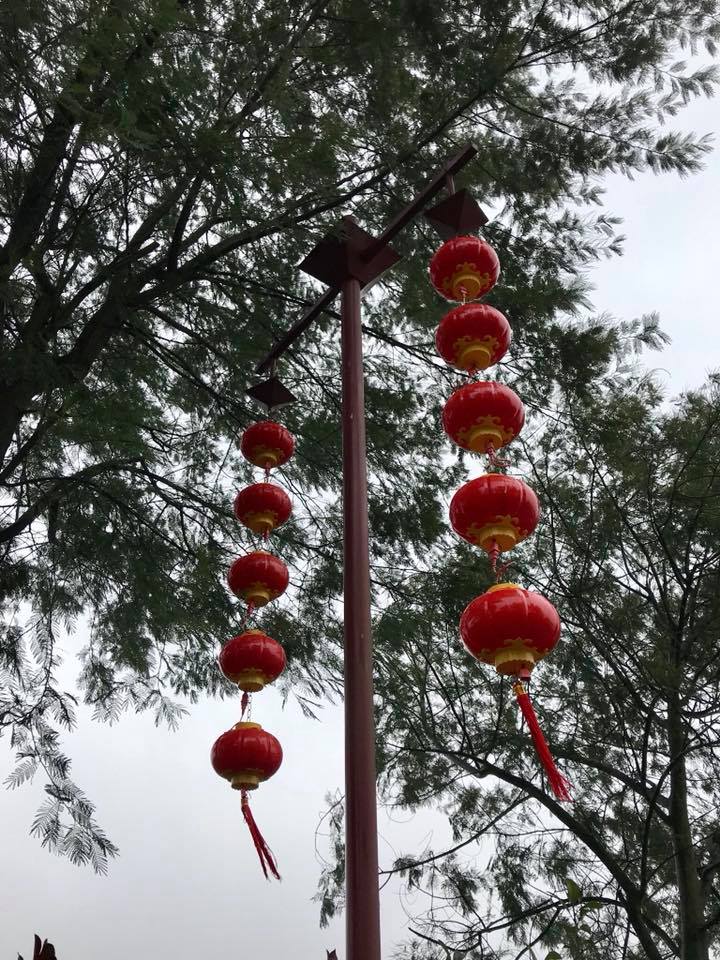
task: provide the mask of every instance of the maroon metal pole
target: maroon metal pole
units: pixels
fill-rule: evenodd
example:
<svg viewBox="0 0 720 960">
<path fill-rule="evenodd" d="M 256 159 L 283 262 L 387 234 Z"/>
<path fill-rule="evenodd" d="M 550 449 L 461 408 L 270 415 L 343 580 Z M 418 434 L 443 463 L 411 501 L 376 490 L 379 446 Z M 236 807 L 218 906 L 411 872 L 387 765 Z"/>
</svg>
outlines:
<svg viewBox="0 0 720 960">
<path fill-rule="evenodd" d="M 372 651 L 370 624 L 369 548 L 364 390 L 360 282 L 352 277 L 342 283 L 341 328 L 342 372 L 343 491 L 344 533 L 345 756 L 346 814 L 346 960 L 380 960 L 380 929 L 377 836 L 376 781 L 373 704 Z"/>
</svg>

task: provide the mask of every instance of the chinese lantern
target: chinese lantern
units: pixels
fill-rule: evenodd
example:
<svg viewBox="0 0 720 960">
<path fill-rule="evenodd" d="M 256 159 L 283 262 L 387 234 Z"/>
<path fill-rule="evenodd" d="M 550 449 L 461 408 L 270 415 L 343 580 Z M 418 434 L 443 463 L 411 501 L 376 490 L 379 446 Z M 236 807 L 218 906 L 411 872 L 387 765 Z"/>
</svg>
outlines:
<svg viewBox="0 0 720 960">
<path fill-rule="evenodd" d="M 275 421 L 260 421 L 249 426 L 242 435 L 240 446 L 241 452 L 246 459 L 255 465 L 267 470 L 281 465 L 287 462 L 294 453 L 295 443 L 293 436 L 285 427 Z"/>
<path fill-rule="evenodd" d="M 289 573 L 284 561 L 264 551 L 256 551 L 247 554 L 234 561 L 228 573 L 228 584 L 233 593 L 240 597 L 251 607 L 261 607 L 282 594 L 287 588 L 289 581 Z"/>
<path fill-rule="evenodd" d="M 230 639 L 223 647 L 219 656 L 219 663 L 222 673 L 243 691 L 249 693 L 257 692 L 276 679 L 286 667 L 286 659 L 283 646 L 260 630 L 250 629 Z"/>
<path fill-rule="evenodd" d="M 270 778 L 280 767 L 282 760 L 282 749 L 278 740 L 257 723 L 241 721 L 220 736 L 213 746 L 211 754 L 211 764 L 218 774 L 229 781 L 234 789 L 254 790 L 264 781 Z"/>
<path fill-rule="evenodd" d="M 435 335 L 436 348 L 441 357 L 451 366 L 472 373 L 477 370 L 484 370 L 500 361 L 505 354 L 511 341 L 511 330 L 507 320 L 501 312 L 488 304 L 478 303 L 467 303 L 453 308 L 441 320 Z"/>
<path fill-rule="evenodd" d="M 447 241 L 436 251 L 430 263 L 430 279 L 436 290 L 447 299 L 459 301 L 473 300 L 487 293 L 496 283 L 500 270 L 499 260 L 493 248 L 486 241 L 474 236 L 458 236 Z"/>
<path fill-rule="evenodd" d="M 550 653 L 557 643 L 560 635 L 560 619 L 553 605 L 542 596 L 511 583 L 501 583 L 493 586 L 467 606 L 461 617 L 460 630 L 464 646 L 474 657 L 484 663 L 494 665 L 498 673 L 514 677 L 513 690 L 552 790 L 558 800 L 570 800 L 569 782 L 558 770 L 539 724 L 525 683 L 536 663 Z"/>
<path fill-rule="evenodd" d="M 265 535 L 285 523 L 290 517 L 292 510 L 292 505 L 289 497 L 285 491 L 277 485 L 265 482 L 253 484 L 237 493 L 234 503 L 234 512 L 237 519 L 255 533 Z"/>
<path fill-rule="evenodd" d="M 513 583 L 501 583 L 491 587 L 467 606 L 461 617 L 460 630 L 464 645 L 475 658 L 486 664 L 494 665 L 498 673 L 511 676 L 528 675 L 537 662 L 550 653 L 557 643 L 560 635 L 560 620 L 554 606 L 538 593 L 526 590 Z"/>
<path fill-rule="evenodd" d="M 450 438 L 462 448 L 479 453 L 493 452 L 507 444 L 518 435 L 524 424 L 524 407 L 518 396 L 508 387 L 497 382 L 481 381 L 463 385 L 450 396 L 445 405 L 442 415 L 443 428 Z"/>
<path fill-rule="evenodd" d="M 496 473 L 490 473 L 469 481 L 457 490 L 450 503 L 450 519 L 452 527 L 463 539 L 490 552 L 494 550 L 507 551 L 530 535 L 534 530 L 539 518 L 539 504 L 533 491 L 522 480 Z"/>
<path fill-rule="evenodd" d="M 260 783 L 270 778 L 280 767 L 282 760 L 282 749 L 278 740 L 255 722 L 239 722 L 217 739 L 211 750 L 211 763 L 217 773 L 229 781 L 233 789 L 241 790 L 241 804 L 243 815 L 252 837 L 264 873 L 267 879 L 269 869 L 276 878 L 280 877 L 274 857 L 258 828 L 249 805 L 247 791 L 256 789 Z"/>
</svg>

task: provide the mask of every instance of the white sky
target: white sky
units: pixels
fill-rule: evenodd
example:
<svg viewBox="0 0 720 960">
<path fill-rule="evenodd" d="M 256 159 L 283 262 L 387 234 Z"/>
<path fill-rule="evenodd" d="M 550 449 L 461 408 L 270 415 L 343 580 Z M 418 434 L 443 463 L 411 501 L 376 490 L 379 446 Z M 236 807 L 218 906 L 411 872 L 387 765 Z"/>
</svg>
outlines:
<svg viewBox="0 0 720 960">
<path fill-rule="evenodd" d="M 11 793 L 0 791 L 0 817 L 3 839 L 0 879 L 0 957 L 14 958 L 18 950 L 29 960 L 35 931 L 55 944 L 60 960 L 122 960 L 151 957 L 196 960 L 207 957 L 325 960 L 325 949 L 337 947 L 340 960 L 344 959 L 342 919 L 325 932 L 318 929 L 318 905 L 311 902 L 319 871 L 314 850 L 314 833 L 326 793 L 343 785 L 341 709 L 328 708 L 321 723 L 306 720 L 292 704 L 283 710 L 277 693 L 266 692 L 255 697 L 253 717 L 280 738 L 286 756 L 279 773 L 253 796 L 255 816 L 279 860 L 283 883 L 265 882 L 240 813 L 239 796 L 213 773 L 208 758 L 211 742 L 237 719 L 236 703 L 203 700 L 175 734 L 155 729 L 149 716 L 128 716 L 112 729 L 82 717 L 78 731 L 65 739 L 76 781 L 96 804 L 99 821 L 122 852 L 104 879 L 47 854 L 27 832 L 42 795 L 42 781 Z M 670 393 L 701 384 L 707 371 L 720 367 L 717 299 L 720 259 L 717 231 L 720 220 L 720 154 L 714 153 L 703 173 L 682 182 L 675 176 L 644 175 L 631 182 L 615 176 L 607 181 L 606 206 L 624 218 L 625 257 L 604 263 L 593 271 L 596 308 L 627 319 L 657 308 L 674 343 L 648 363 L 668 372 L 662 375 Z M 437 850 L 448 835 L 446 826 L 430 813 L 389 823 L 381 817 L 380 866 L 389 866 L 397 851 L 421 850 L 430 835 Z M 407 923 L 395 883 L 383 891 L 384 957 L 403 938 Z M 718 101 L 701 101 L 687 109 L 677 125 L 704 133 L 718 128 Z M 0 779 L 10 765 L 6 748 L 0 752 Z"/>
</svg>

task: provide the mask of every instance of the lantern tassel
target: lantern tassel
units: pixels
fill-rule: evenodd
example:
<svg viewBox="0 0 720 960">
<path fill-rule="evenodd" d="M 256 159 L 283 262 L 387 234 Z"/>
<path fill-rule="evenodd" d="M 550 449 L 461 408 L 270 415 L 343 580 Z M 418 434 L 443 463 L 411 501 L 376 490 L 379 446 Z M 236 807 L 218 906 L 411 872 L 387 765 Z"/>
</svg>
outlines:
<svg viewBox="0 0 720 960">
<path fill-rule="evenodd" d="M 241 698 L 241 721 L 244 719 L 246 711 L 247 711 L 250 703 L 250 694 L 246 691 L 244 691 Z"/>
<path fill-rule="evenodd" d="M 572 799 L 569 791 L 570 785 L 569 781 L 561 774 L 556 765 L 542 731 L 527 690 L 523 682 L 516 682 L 513 687 L 519 707 L 527 724 L 538 756 L 547 776 L 552 792 L 559 801 L 568 801 Z"/>
<path fill-rule="evenodd" d="M 241 797 L 241 805 L 244 818 L 249 830 L 255 846 L 265 878 L 269 879 L 268 872 L 268 868 L 276 879 L 281 879 L 274 856 L 262 835 L 256 823 L 250 808 L 247 791 L 243 790 Z"/>
</svg>

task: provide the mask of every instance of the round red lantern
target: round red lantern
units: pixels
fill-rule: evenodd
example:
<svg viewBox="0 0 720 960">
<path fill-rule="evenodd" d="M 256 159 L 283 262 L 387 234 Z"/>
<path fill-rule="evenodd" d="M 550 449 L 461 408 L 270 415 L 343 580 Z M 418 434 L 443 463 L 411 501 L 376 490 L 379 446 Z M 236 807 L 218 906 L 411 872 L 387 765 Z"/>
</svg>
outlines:
<svg viewBox="0 0 720 960">
<path fill-rule="evenodd" d="M 473 300 L 487 293 L 496 284 L 500 270 L 499 260 L 495 251 L 487 242 L 475 236 L 459 236 L 446 241 L 436 252 L 430 262 L 430 279 L 436 290 L 447 299 L 459 301 Z"/>
<path fill-rule="evenodd" d="M 255 483 L 237 493 L 234 503 L 234 511 L 236 518 L 253 532 L 257 534 L 266 534 L 284 524 L 290 517 L 292 510 L 291 500 L 285 491 L 279 486 L 269 483 Z"/>
<path fill-rule="evenodd" d="M 499 583 L 471 602 L 463 612 L 460 623 L 460 631 L 464 645 L 472 655 L 482 662 L 494 665 L 498 673 L 516 678 L 512 688 L 551 788 L 558 801 L 571 800 L 569 782 L 558 770 L 536 715 L 525 683 L 536 663 L 547 655 L 557 644 L 560 634 L 560 618 L 554 606 L 542 596 L 511 583 Z"/>
<path fill-rule="evenodd" d="M 287 462 L 294 453 L 295 443 L 293 436 L 283 425 L 273 421 L 262 421 L 251 425 L 243 433 L 240 442 L 241 452 L 246 459 L 255 465 L 267 470 L 281 465 Z"/>
<path fill-rule="evenodd" d="M 450 502 L 450 520 L 455 532 L 472 544 L 479 546 L 491 553 L 495 550 L 507 551 L 529 536 L 534 530 L 539 518 L 539 505 L 535 493 L 521 480 L 501 474 L 491 473 L 472 480 L 460 487 Z"/>
<path fill-rule="evenodd" d="M 228 573 L 228 584 L 233 593 L 255 607 L 263 606 L 283 593 L 289 584 L 289 569 L 282 560 L 264 551 L 255 551 L 239 558 L 232 564 Z"/>
<path fill-rule="evenodd" d="M 524 589 L 514 583 L 501 583 L 491 587 L 467 606 L 460 619 L 460 631 L 463 642 L 468 651 L 481 662 L 495 666 L 498 673 L 511 676 L 527 676 L 534 666 L 554 648 L 560 637 L 560 618 L 554 606 L 540 594 Z"/>
<path fill-rule="evenodd" d="M 435 339 L 437 351 L 448 364 L 458 369 L 473 373 L 477 370 L 484 370 L 497 363 L 505 355 L 512 338 L 510 325 L 504 315 L 498 310 L 488 304 L 474 303 L 467 303 L 454 308 L 442 318 L 436 332 Z"/>
<path fill-rule="evenodd" d="M 464 385 L 454 392 L 445 404 L 442 416 L 443 427 L 448 436 L 464 449 L 480 453 L 501 448 L 518 435 L 524 424 L 524 407 L 518 396 L 509 387 L 497 382 L 480 381 Z"/>
<path fill-rule="evenodd" d="M 283 756 L 279 741 L 255 722 L 239 722 L 217 739 L 211 750 L 211 764 L 218 774 L 229 781 L 234 790 L 252 790 L 276 773 L 281 764 Z"/>
<path fill-rule="evenodd" d="M 253 693 L 261 690 L 280 676 L 286 665 L 286 658 L 282 645 L 258 629 L 251 629 L 233 637 L 223 647 L 219 656 L 219 664 L 223 674 L 244 692 Z"/>
</svg>

